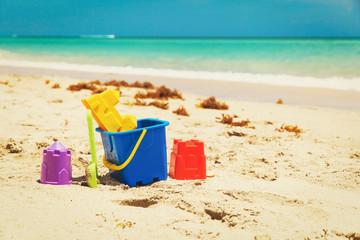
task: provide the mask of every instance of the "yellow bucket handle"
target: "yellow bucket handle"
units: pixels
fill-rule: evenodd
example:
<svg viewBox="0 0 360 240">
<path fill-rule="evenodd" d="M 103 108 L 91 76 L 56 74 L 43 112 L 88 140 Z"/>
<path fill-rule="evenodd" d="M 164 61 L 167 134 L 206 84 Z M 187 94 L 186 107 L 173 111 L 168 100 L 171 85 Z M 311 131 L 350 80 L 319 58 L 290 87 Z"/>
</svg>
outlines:
<svg viewBox="0 0 360 240">
<path fill-rule="evenodd" d="M 127 166 L 130 162 L 135 154 L 139 146 L 142 141 L 144 136 L 147 131 L 146 129 L 143 129 L 142 133 L 137 142 L 129 157 L 128 158 L 123 164 L 119 165 L 114 164 L 108 161 L 107 160 L 105 155 L 104 153 L 103 160 L 103 164 L 108 168 L 112 170 L 121 170 Z"/>
</svg>

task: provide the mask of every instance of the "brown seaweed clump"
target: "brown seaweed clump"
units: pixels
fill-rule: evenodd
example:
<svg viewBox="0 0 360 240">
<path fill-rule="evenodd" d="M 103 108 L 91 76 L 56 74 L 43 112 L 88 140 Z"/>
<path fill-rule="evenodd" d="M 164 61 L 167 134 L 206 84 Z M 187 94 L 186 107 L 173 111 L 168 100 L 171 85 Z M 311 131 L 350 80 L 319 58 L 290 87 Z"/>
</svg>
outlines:
<svg viewBox="0 0 360 240">
<path fill-rule="evenodd" d="M 121 81 L 114 80 L 110 80 L 103 83 L 105 84 L 103 85 L 108 86 L 114 86 L 119 88 L 120 87 L 127 87 L 136 88 L 153 89 L 154 87 L 154 85 L 150 82 L 146 81 L 142 83 L 141 83 L 138 81 L 135 82 L 130 84 L 127 82 L 123 80 Z"/>
<path fill-rule="evenodd" d="M 153 89 L 155 88 L 153 84 L 150 82 L 146 81 L 142 83 L 141 83 L 137 81 L 129 85 L 129 87 L 140 88 L 149 89 Z"/>
<path fill-rule="evenodd" d="M 72 84 L 68 86 L 67 90 L 72 91 L 80 91 L 84 89 L 91 90 L 91 91 L 95 91 L 101 84 L 102 83 L 98 80 L 94 80 L 96 81 L 86 82 L 81 82 L 76 84 Z"/>
<path fill-rule="evenodd" d="M 182 106 L 178 106 L 180 107 L 172 112 L 178 115 L 186 116 L 190 116 L 186 109 L 181 105 Z"/>
<path fill-rule="evenodd" d="M 92 91 L 92 94 L 100 93 L 106 90 L 108 86 L 112 86 L 117 88 L 119 90 L 121 86 L 122 87 L 131 87 L 138 88 L 151 89 L 155 88 L 153 84 L 150 82 L 146 81 L 142 83 L 138 81 L 135 82 L 130 84 L 124 80 L 120 81 L 116 80 L 111 80 L 104 82 L 98 81 L 100 80 L 94 80 L 96 81 L 86 82 L 81 82 L 76 84 L 72 84 L 68 86 L 67 90 L 74 92 L 75 91 L 80 91 L 84 89 L 86 89 Z"/>
<path fill-rule="evenodd" d="M 198 107 L 208 109 L 212 109 L 225 110 L 229 109 L 229 107 L 225 102 L 221 102 L 217 101 L 215 97 L 213 96 L 210 97 L 200 102 L 197 106 Z"/>
<path fill-rule="evenodd" d="M 239 122 L 234 122 L 230 125 L 232 126 L 236 126 L 245 127 L 256 129 L 255 128 L 254 126 L 248 126 L 250 122 L 250 121 L 248 118 L 247 120 L 243 120 Z"/>
<path fill-rule="evenodd" d="M 222 114 L 222 117 L 220 121 L 217 122 L 227 124 L 231 125 L 233 122 L 233 117 L 227 114 Z M 219 117 L 218 119 L 220 119 Z"/>
<path fill-rule="evenodd" d="M 164 85 L 160 87 L 157 87 L 155 91 L 147 91 L 146 93 L 140 92 L 139 92 L 133 97 L 138 98 L 145 98 L 160 99 L 164 99 L 166 100 L 170 98 L 173 99 L 182 99 L 182 95 L 177 89 L 171 90 Z"/>
<path fill-rule="evenodd" d="M 135 101 L 134 105 L 141 106 L 147 106 L 147 103 L 144 101 L 140 100 L 136 98 Z"/>
<path fill-rule="evenodd" d="M 166 102 L 161 101 L 161 102 L 156 100 L 153 102 L 151 102 L 147 105 L 150 106 L 154 106 L 161 109 L 167 110 L 169 108 L 169 104 Z"/>
<path fill-rule="evenodd" d="M 294 132 L 295 134 L 295 136 L 299 136 L 301 132 L 302 133 L 303 133 L 303 129 L 298 128 L 298 126 L 297 125 L 293 126 L 294 125 L 288 125 L 282 124 L 280 128 L 281 129 L 277 128 L 274 130 L 280 132 L 286 132 L 284 131 L 290 132 Z"/>
<path fill-rule="evenodd" d="M 233 131 L 234 132 L 227 132 L 230 137 L 232 136 L 243 137 L 248 135 L 246 134 L 241 132 L 237 132 Z"/>
<path fill-rule="evenodd" d="M 222 114 L 222 117 L 220 121 L 217 122 L 221 123 L 226 124 L 233 126 L 236 126 L 250 128 L 255 129 L 255 126 L 249 126 L 250 121 L 249 119 L 240 121 L 241 122 L 234 122 L 233 118 L 237 115 L 231 116 L 227 114 Z M 220 119 L 219 117 L 218 119 Z"/>
<path fill-rule="evenodd" d="M 98 87 L 93 90 L 92 91 L 92 95 L 97 94 L 99 94 L 107 90 L 107 88 L 105 87 Z M 121 95 L 121 92 L 120 93 Z"/>
<path fill-rule="evenodd" d="M 125 81 L 110 80 L 105 82 L 104 81 L 103 85 L 108 86 L 123 87 L 127 87 L 130 85 Z"/>
<path fill-rule="evenodd" d="M 139 106 L 152 106 L 166 110 L 169 108 L 169 103 L 162 101 L 158 101 L 156 100 L 147 104 L 145 101 L 135 98 L 135 102 L 131 102 L 129 101 L 125 103 L 122 104 L 132 106 L 134 105 Z"/>
<path fill-rule="evenodd" d="M 60 84 L 56 83 L 52 86 L 53 89 L 57 89 L 60 88 Z"/>
<path fill-rule="evenodd" d="M 348 238 L 350 240 L 360 240 L 360 233 L 357 233 L 353 232 L 355 233 L 350 233 L 345 235 L 344 237 Z"/>
<path fill-rule="evenodd" d="M 105 87 L 101 87 L 102 84 L 101 81 L 97 80 L 89 82 L 81 82 L 76 84 L 72 84 L 68 86 L 67 90 L 74 92 L 75 91 L 80 91 L 84 89 L 92 91 L 92 94 L 100 93 L 108 89 Z"/>
</svg>

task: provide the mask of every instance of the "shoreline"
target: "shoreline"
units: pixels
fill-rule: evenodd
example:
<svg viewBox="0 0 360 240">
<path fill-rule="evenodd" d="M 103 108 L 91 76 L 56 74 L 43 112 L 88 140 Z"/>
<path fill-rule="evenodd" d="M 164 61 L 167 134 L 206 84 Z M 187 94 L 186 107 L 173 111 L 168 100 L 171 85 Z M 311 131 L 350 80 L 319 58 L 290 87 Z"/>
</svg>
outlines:
<svg viewBox="0 0 360 240">
<path fill-rule="evenodd" d="M 280 97 L 285 104 L 314 107 L 320 107 L 360 111 L 360 92 L 355 91 L 305 87 L 282 86 L 266 84 L 224 81 L 196 79 L 187 79 L 164 77 L 143 76 L 135 75 L 128 75 L 112 73 L 96 73 L 80 71 L 71 71 L 50 69 L 4 66 L 0 66 L 0 74 L 7 74 L 33 75 L 44 76 L 58 76 L 88 80 L 97 80 L 106 81 L 112 79 L 130 81 L 151 81 L 155 86 L 165 85 L 170 88 L 175 88 L 184 93 L 189 94 L 201 95 L 206 97 L 213 96 L 220 99 L 253 102 L 262 102 L 275 103 Z"/>
</svg>

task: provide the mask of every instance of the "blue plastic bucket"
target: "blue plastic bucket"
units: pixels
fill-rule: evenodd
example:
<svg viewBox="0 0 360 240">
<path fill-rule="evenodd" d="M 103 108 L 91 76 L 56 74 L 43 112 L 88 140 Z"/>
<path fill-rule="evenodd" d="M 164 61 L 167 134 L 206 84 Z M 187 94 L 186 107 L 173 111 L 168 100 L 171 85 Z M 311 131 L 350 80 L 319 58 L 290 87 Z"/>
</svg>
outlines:
<svg viewBox="0 0 360 240">
<path fill-rule="evenodd" d="M 110 176 L 119 180 L 119 181 L 132 187 L 139 185 L 146 185 L 158 181 L 167 179 L 167 162 L 165 126 L 169 125 L 169 122 L 150 118 L 145 119 L 139 119 L 137 122 L 137 129 L 123 132 L 112 132 L 102 131 L 99 127 L 95 131 L 100 132 L 107 162 L 117 165 L 121 165 L 127 160 L 133 151 L 138 141 L 140 142 L 136 151 L 131 160 L 122 170 L 110 170 Z M 140 143 L 141 135 L 145 134 Z"/>
</svg>

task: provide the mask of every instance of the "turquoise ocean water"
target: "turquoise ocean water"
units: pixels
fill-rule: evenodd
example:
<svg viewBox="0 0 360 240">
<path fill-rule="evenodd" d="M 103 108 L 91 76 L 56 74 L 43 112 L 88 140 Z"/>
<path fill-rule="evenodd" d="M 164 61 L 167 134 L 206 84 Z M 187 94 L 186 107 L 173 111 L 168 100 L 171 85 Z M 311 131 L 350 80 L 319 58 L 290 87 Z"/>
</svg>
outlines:
<svg viewBox="0 0 360 240">
<path fill-rule="evenodd" d="M 286 85 L 318 87 L 355 90 L 360 91 L 360 39 L 187 39 L 165 38 L 161 39 L 135 38 L 108 38 L 104 37 L 52 38 L 12 37 L 1 37 L 0 42 L 0 65 L 23 66 L 37 66 L 47 68 L 74 70 L 86 70 L 102 72 L 112 72 L 141 75 L 164 76 L 250 82 Z"/>
</svg>

